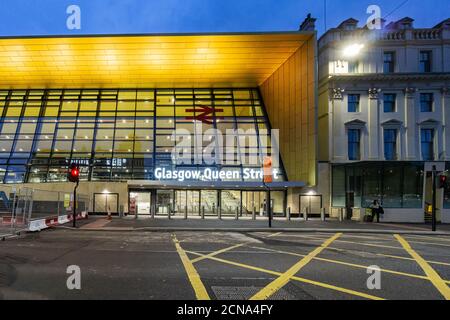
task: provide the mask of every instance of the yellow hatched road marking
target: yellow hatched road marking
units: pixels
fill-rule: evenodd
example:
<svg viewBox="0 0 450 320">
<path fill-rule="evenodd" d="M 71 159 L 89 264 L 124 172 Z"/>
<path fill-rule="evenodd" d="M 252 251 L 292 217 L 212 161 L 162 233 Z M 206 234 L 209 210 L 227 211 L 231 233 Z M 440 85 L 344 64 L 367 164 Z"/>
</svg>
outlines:
<svg viewBox="0 0 450 320">
<path fill-rule="evenodd" d="M 300 277 L 294 276 L 290 279 L 297 281 L 329 289 L 360 297 L 373 300 L 386 300 L 383 298 L 349 289 L 332 285 L 325 283 L 307 279 Z M 260 272 L 277 276 L 281 276 L 282 273 L 265 269 L 224 259 L 216 257 L 208 257 L 207 259 L 235 266 Z M 191 251 L 187 251 L 188 253 L 193 254 L 199 256 L 206 256 L 199 253 Z"/>
<path fill-rule="evenodd" d="M 241 247 L 246 245 L 246 243 L 241 243 L 243 244 L 239 244 L 228 247 L 208 254 L 204 256 L 195 258 L 196 259 L 191 260 L 192 263 L 196 263 L 205 259 L 207 259 L 211 257 L 213 257 L 222 253 L 224 253 L 233 249 Z"/>
<path fill-rule="evenodd" d="M 376 247 L 386 248 L 393 249 L 403 250 L 402 247 L 390 246 L 386 245 L 376 244 L 367 243 L 359 242 L 344 240 L 337 240 L 334 242 L 347 243 L 362 245 Z M 312 236 L 310 236 L 303 235 L 298 237 L 302 238 L 306 238 L 306 240 L 317 241 L 321 241 L 325 240 L 321 238 L 316 238 Z M 282 235 L 285 237 L 296 237 L 298 236 L 296 235 Z"/>
<path fill-rule="evenodd" d="M 220 254 L 246 245 L 253 242 L 248 241 L 250 242 L 247 242 L 235 245 L 225 248 L 212 252 L 202 257 L 194 258 L 196 259 L 191 260 L 192 263 L 196 263 L 203 260 Z M 265 238 L 274 237 L 281 234 L 283 232 L 276 232 L 278 233 L 270 234 Z"/>
<path fill-rule="evenodd" d="M 337 233 L 325 241 L 322 245 L 311 252 L 306 256 L 281 275 L 276 279 L 253 296 L 250 300 L 264 300 L 268 298 L 280 289 L 289 282 L 292 277 L 300 270 L 305 266 L 316 256 L 334 241 L 342 235 L 342 233 Z"/>
<path fill-rule="evenodd" d="M 360 242 L 348 241 L 339 239 L 334 242 L 342 242 L 369 246 L 376 247 L 395 249 L 403 250 L 403 248 L 401 247 L 389 246 L 376 244 L 358 243 Z M 396 259 L 408 260 L 415 261 L 415 260 L 409 257 L 404 257 L 393 255 L 378 253 L 370 252 L 371 254 L 380 255 L 378 256 L 388 257 Z M 319 238 L 312 238 L 312 236 L 304 235 L 286 235 L 286 234 L 282 237 L 295 237 L 306 238 L 306 240 L 315 241 L 322 241 L 325 239 Z M 361 252 L 368 253 L 365 251 L 357 250 L 353 249 L 349 249 L 339 248 L 330 246 L 325 249 L 329 249 L 341 251 L 346 251 Z M 429 263 L 439 265 L 450 266 L 450 263 L 435 261 L 425 260 Z"/>
<path fill-rule="evenodd" d="M 383 257 L 387 257 L 395 259 L 407 260 L 412 261 L 416 261 L 412 258 L 386 254 L 380 253 L 370 252 L 358 250 L 350 249 L 346 249 L 338 248 L 330 246 L 327 249 L 339 251 L 350 252 L 354 252 L 369 253 L 375 255 L 377 255 Z M 450 263 L 435 261 L 426 260 L 428 263 L 435 264 L 439 265 L 450 266 Z"/>
<path fill-rule="evenodd" d="M 411 243 L 416 243 L 421 244 L 432 245 L 441 246 L 450 247 L 450 244 L 438 243 L 432 242 L 428 242 L 412 240 L 407 240 Z"/>
<path fill-rule="evenodd" d="M 431 240 L 443 241 L 446 242 L 450 242 L 450 237 L 445 238 L 439 237 L 434 237 L 419 235 L 407 235 L 405 236 L 409 239 L 422 240 L 430 239 Z"/>
<path fill-rule="evenodd" d="M 175 245 L 177 251 L 180 257 L 187 274 L 190 282 L 195 292 L 197 300 L 211 300 L 204 285 L 203 284 L 199 275 L 186 253 L 180 245 L 178 240 L 175 235 L 172 235 L 172 239 Z"/>
<path fill-rule="evenodd" d="M 395 237 L 400 243 L 407 252 L 413 257 L 423 270 L 433 284 L 439 291 L 443 295 L 446 300 L 450 300 L 450 289 L 446 283 L 432 267 L 414 250 L 412 248 L 408 242 L 404 238 L 397 234 L 394 234 Z"/>
<path fill-rule="evenodd" d="M 360 265 L 343 261 L 324 258 L 318 257 L 313 257 L 314 260 L 322 261 L 331 263 L 344 265 L 367 270 L 369 266 Z M 380 271 L 393 274 L 409 277 L 426 280 L 430 279 L 426 276 L 413 274 L 387 269 L 382 269 L 381 267 Z M 261 247 L 249 246 L 252 248 L 257 249 L 284 254 L 302 257 L 305 257 L 306 255 L 293 252 L 284 251 L 266 248 Z M 450 284 L 450 280 L 443 280 L 448 284 Z M 413 260 L 415 259 L 410 259 Z"/>
</svg>

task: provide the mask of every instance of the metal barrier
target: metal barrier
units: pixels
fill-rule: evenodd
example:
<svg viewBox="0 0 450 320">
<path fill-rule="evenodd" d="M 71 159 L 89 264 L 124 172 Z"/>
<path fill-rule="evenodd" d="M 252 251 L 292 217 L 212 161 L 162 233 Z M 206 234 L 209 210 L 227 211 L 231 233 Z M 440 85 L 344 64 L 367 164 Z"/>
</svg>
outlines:
<svg viewBox="0 0 450 320">
<path fill-rule="evenodd" d="M 0 185 L 0 237 L 10 236 L 26 230 L 35 231 L 43 229 L 53 225 L 61 224 L 69 222 L 73 217 L 73 193 L 35 189 L 22 186 L 14 186 Z M 90 201 L 89 196 L 82 194 L 77 194 L 77 210 L 76 214 L 79 216 L 87 215 L 89 209 Z"/>
</svg>

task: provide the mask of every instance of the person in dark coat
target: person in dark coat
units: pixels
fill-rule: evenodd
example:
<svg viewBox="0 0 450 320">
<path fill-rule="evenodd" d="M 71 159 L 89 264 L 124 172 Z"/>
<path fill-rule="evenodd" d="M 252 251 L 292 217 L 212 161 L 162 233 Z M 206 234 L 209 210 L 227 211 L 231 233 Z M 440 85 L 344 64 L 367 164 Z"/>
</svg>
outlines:
<svg viewBox="0 0 450 320">
<path fill-rule="evenodd" d="M 380 215 L 380 213 L 381 215 L 383 210 L 382 208 L 378 201 L 379 200 L 374 200 L 372 206 L 371 204 L 372 214 L 372 221 L 375 221 L 375 216 L 376 218 L 376 222 L 379 223 Z"/>
</svg>

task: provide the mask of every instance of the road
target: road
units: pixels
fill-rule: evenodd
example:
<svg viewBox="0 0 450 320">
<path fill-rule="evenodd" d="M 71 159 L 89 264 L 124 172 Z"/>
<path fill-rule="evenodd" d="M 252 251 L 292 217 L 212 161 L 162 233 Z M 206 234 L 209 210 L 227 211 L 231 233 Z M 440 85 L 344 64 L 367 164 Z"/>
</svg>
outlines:
<svg viewBox="0 0 450 320">
<path fill-rule="evenodd" d="M 19 238 L 0 242 L 0 299 L 161 299 L 168 300 L 191 299 L 251 299 L 316 300 L 329 299 L 338 300 L 417 299 L 421 300 L 449 298 L 450 260 L 450 237 L 413 235 L 324 233 L 292 233 L 178 232 L 167 233 L 163 232 L 79 231 L 60 229 L 51 229 L 38 233 L 28 234 Z M 68 278 L 67 267 L 72 265 L 79 266 L 81 273 L 81 290 L 69 290 L 66 283 Z M 381 268 L 380 289 L 368 289 L 368 266 L 377 266 Z"/>
</svg>

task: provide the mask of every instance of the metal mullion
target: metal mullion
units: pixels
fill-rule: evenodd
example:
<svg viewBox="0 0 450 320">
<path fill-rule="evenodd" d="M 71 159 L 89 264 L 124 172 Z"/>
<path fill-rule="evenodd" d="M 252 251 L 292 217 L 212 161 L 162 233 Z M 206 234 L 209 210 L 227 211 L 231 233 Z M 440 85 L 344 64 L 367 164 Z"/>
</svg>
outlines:
<svg viewBox="0 0 450 320">
<path fill-rule="evenodd" d="M 30 152 L 29 163 L 30 163 L 29 168 L 26 173 L 26 179 L 24 180 L 28 181 L 31 169 L 31 163 L 34 157 L 36 146 L 37 142 L 38 130 L 40 130 L 42 126 L 41 124 L 41 120 L 45 113 L 46 101 L 47 101 L 46 97 L 48 94 L 48 90 L 44 90 L 44 93 L 41 100 L 41 106 L 39 114 L 37 119 L 36 120 L 36 126 L 34 134 Z M 45 176 L 45 180 L 47 183 L 48 172 L 49 162 L 47 162 L 47 175 Z"/>
<path fill-rule="evenodd" d="M 113 136 L 112 145 L 111 160 L 110 169 L 110 173 L 109 180 L 112 181 L 113 173 L 113 161 L 115 153 L 115 148 L 116 142 L 115 144 L 116 138 L 115 140 L 116 132 L 117 113 L 117 112 L 119 101 L 119 97 L 118 99 L 119 92 L 115 101 L 116 102 L 116 106 L 114 120 Z"/>
<path fill-rule="evenodd" d="M 9 172 L 10 161 L 12 157 L 12 156 L 15 152 L 14 151 L 17 144 L 17 142 L 21 126 L 24 119 L 24 115 L 26 107 L 25 104 L 26 98 L 28 97 L 29 91 L 30 90 L 26 90 L 26 93 L 22 100 L 23 101 L 20 115 L 17 121 L 16 131 L 14 136 L 12 145 L 10 155 L 7 162 L 7 169 L 5 175 L 6 178 L 8 172 Z M 25 170 L 25 174 L 26 176 L 27 169 Z M 27 168 L 27 165 L 24 166 Z M 25 177 L 24 175 L 24 179 L 25 181 Z M 24 182 L 23 180 L 22 183 Z"/>
<path fill-rule="evenodd" d="M 50 163 L 53 158 L 55 145 L 57 133 L 59 130 L 59 128 L 61 116 L 62 103 L 64 99 L 65 90 L 66 89 L 62 90 L 61 97 L 59 101 L 58 113 L 54 133 L 53 132 L 52 145 L 50 151 L 50 160 L 47 174 L 47 178 L 49 174 L 49 170 L 51 166 L 51 163 Z"/>
<path fill-rule="evenodd" d="M 78 121 L 80 113 L 81 93 L 77 102 L 78 103 L 77 110 L 77 114 L 74 121 L 75 121 L 75 124 L 74 133 L 71 140 L 72 140 L 71 148 L 70 153 L 70 158 L 69 163 L 71 163 L 73 158 L 73 153 L 75 137 L 78 129 Z"/>
<path fill-rule="evenodd" d="M 131 173 L 131 178 L 135 177 L 134 176 L 135 157 L 135 153 L 136 137 L 136 127 L 137 113 L 136 108 L 137 110 L 137 95 L 138 89 L 135 89 L 136 93 L 134 103 L 134 116 L 133 137 L 132 154 Z"/>
<path fill-rule="evenodd" d="M 3 111 L 2 116 L 0 120 L 0 132 L 2 131 L 3 125 L 6 119 L 6 115 L 7 111 L 9 108 L 10 97 L 12 93 L 12 90 L 8 90 L 8 93 L 5 98 L 5 105 Z M 4 184 L 7 176 L 7 170 L 5 169 L 5 174 L 1 182 L 2 183 Z M 8 158 L 6 161 L 5 168 L 7 168 L 8 166 L 9 160 L 11 156 L 11 150 Z"/>
<path fill-rule="evenodd" d="M 157 149 L 156 143 L 157 139 L 156 141 L 157 121 L 157 107 L 158 109 L 157 100 L 157 90 L 159 89 L 155 89 L 153 92 L 154 98 L 153 96 L 154 101 L 153 120 L 153 167 L 152 177 L 154 177 L 154 171 L 156 167 L 156 147 Z M 145 173 L 145 165 L 144 167 L 144 175 Z"/>
<path fill-rule="evenodd" d="M 95 161 L 95 151 L 97 139 L 96 140 L 97 135 L 99 119 L 100 112 L 100 108 L 102 101 L 101 96 L 102 90 L 99 90 L 99 94 L 97 97 L 97 104 L 96 115 L 94 119 L 94 128 L 92 137 L 91 156 L 90 162 L 89 169 L 88 181 L 92 181 L 94 165 Z"/>
<path fill-rule="evenodd" d="M 253 120 L 256 130 L 257 137 L 257 141 L 258 145 L 257 144 L 258 152 L 258 158 L 261 164 L 263 163 L 263 160 L 261 152 L 262 147 L 261 144 L 261 138 L 260 136 L 258 122 L 256 116 L 255 101 L 253 93 L 253 90 L 251 90 L 251 98 L 252 104 Z"/>
<path fill-rule="evenodd" d="M 242 158 L 240 142 L 240 135 L 238 132 L 238 123 L 236 113 L 236 108 L 234 96 L 235 90 L 233 89 L 231 89 L 232 104 L 233 112 L 234 124 L 236 135 L 237 152 L 239 156 L 239 162 L 240 174 L 243 180 L 243 169 Z M 235 167 L 235 165 L 232 166 Z"/>
</svg>

